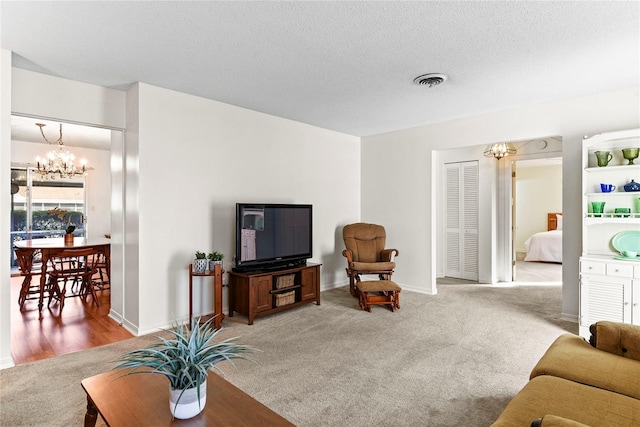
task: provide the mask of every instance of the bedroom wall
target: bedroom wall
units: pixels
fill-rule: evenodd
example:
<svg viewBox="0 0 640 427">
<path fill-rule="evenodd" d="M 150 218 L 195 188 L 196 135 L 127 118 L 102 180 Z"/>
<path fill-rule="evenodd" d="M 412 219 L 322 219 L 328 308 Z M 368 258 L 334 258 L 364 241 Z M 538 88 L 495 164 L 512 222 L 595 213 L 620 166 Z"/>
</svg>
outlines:
<svg viewBox="0 0 640 427">
<path fill-rule="evenodd" d="M 436 234 L 437 191 L 435 177 L 437 152 L 455 147 L 468 147 L 506 141 L 521 141 L 553 135 L 562 137 L 564 226 L 563 251 L 563 317 L 576 320 L 578 311 L 578 261 L 581 251 L 581 189 L 581 145 L 583 136 L 610 131 L 640 127 L 640 110 L 638 87 L 479 115 L 385 134 L 364 137 L 362 141 L 362 220 L 384 224 L 394 246 L 400 250 L 394 280 L 426 293 L 436 293 Z M 500 206 L 496 214 L 485 227 L 491 229 L 508 224 L 507 206 Z M 483 189 L 483 197 L 495 198 L 496 188 Z M 416 221 L 415 216 L 422 216 L 423 221 Z M 498 180 L 507 179 L 502 173 Z M 496 233 L 496 241 L 502 238 Z"/>
<path fill-rule="evenodd" d="M 526 166 L 527 161 L 517 162 L 516 177 L 516 237 L 515 241 L 516 251 L 525 252 L 525 241 L 532 235 L 538 232 L 547 231 L 547 212 L 562 212 L 562 164 L 543 166 Z"/>
</svg>

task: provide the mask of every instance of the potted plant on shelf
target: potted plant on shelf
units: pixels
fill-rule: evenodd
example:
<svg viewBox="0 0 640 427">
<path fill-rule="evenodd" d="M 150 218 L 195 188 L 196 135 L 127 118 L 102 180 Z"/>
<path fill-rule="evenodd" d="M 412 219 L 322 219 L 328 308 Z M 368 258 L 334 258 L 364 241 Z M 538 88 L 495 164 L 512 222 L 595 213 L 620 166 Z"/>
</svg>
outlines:
<svg viewBox="0 0 640 427">
<path fill-rule="evenodd" d="M 206 258 L 206 256 L 204 252 L 196 251 L 195 254 L 195 258 L 193 264 L 194 272 L 197 273 L 203 273 L 207 270 L 208 262 Z"/>
<path fill-rule="evenodd" d="M 145 373 L 164 375 L 170 382 L 170 395 L 169 404 L 171 413 L 175 418 L 186 419 L 196 416 L 205 408 L 207 390 L 206 385 L 208 372 L 213 369 L 223 374 L 217 364 L 223 361 L 228 361 L 236 369 L 232 359 L 243 359 L 253 361 L 247 354 L 260 351 L 251 346 L 235 343 L 236 337 L 217 342 L 213 342 L 221 329 L 214 329 L 211 323 L 213 318 L 201 324 L 199 319 L 193 319 L 190 330 L 184 325 L 176 325 L 174 329 L 166 331 L 172 335 L 170 339 L 160 337 L 148 347 L 128 352 L 117 358 L 119 364 L 112 370 L 126 370 L 122 376 Z"/>
<path fill-rule="evenodd" d="M 223 253 L 216 251 L 213 252 L 208 254 L 207 257 L 209 260 L 209 269 L 212 273 L 216 264 L 220 264 L 222 269 L 222 267 L 224 255 Z"/>
</svg>

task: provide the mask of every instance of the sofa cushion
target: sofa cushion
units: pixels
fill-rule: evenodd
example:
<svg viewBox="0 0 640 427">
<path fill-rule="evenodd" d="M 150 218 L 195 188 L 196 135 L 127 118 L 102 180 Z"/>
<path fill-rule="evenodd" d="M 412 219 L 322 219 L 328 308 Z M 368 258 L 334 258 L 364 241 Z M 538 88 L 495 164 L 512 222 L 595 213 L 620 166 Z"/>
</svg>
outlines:
<svg viewBox="0 0 640 427">
<path fill-rule="evenodd" d="M 595 427 L 602 426 L 637 427 L 640 420 L 640 401 L 623 395 L 578 383 L 554 376 L 542 375 L 531 379 L 525 386 L 510 402 L 492 427 L 529 427 L 533 421 L 546 415 L 550 414 Z"/>
<path fill-rule="evenodd" d="M 530 376 L 532 378 L 542 375 L 550 375 L 630 396 L 636 399 L 640 399 L 640 361 L 621 357 L 595 348 L 578 336 L 570 334 L 565 334 L 558 337 L 535 366 Z"/>
</svg>

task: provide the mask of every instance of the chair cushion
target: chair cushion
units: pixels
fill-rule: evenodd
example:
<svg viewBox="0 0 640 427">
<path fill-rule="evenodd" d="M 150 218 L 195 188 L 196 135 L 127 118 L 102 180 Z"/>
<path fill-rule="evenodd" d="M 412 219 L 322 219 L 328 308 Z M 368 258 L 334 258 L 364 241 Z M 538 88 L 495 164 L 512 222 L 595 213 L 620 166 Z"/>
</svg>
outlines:
<svg viewBox="0 0 640 427">
<path fill-rule="evenodd" d="M 366 271 L 390 271 L 395 269 L 395 262 L 375 262 L 371 263 L 361 262 L 352 262 L 349 267 L 353 270 L 365 272 Z"/>
<path fill-rule="evenodd" d="M 530 378 L 545 375 L 550 375 L 630 396 L 636 399 L 640 399 L 640 361 L 626 358 L 594 348 L 580 337 L 572 334 L 565 334 L 558 337 L 547 350 L 532 371 Z"/>
<path fill-rule="evenodd" d="M 358 282 L 356 286 L 360 292 L 370 292 L 393 291 L 401 291 L 401 287 L 392 281 L 386 280 L 381 280 L 377 281 L 362 281 Z"/>
<path fill-rule="evenodd" d="M 343 238 L 346 248 L 352 251 L 354 261 L 369 263 L 373 263 L 381 261 L 381 251 L 385 248 L 386 236 L 386 232 L 383 226 L 375 224 L 361 223 L 347 224 L 343 229 Z"/>
<path fill-rule="evenodd" d="M 584 424 L 594 426 L 637 427 L 640 416 L 640 400 L 619 394 L 553 376 L 542 375 L 532 379 L 510 402 L 492 427 L 502 427 L 529 426 L 533 420 L 540 418 L 548 414 L 552 414 Z"/>
</svg>

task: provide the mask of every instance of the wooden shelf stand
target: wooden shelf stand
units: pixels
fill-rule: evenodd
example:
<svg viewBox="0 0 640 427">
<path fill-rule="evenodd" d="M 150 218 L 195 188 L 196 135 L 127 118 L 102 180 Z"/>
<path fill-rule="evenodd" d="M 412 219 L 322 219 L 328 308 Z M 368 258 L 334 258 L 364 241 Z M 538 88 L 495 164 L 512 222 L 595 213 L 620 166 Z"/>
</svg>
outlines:
<svg viewBox="0 0 640 427">
<path fill-rule="evenodd" d="M 222 275 L 223 271 L 221 265 L 215 265 L 213 272 L 208 270 L 204 273 L 197 273 L 193 271 L 193 266 L 191 263 L 189 266 L 189 326 L 191 325 L 193 316 L 193 277 L 213 277 L 214 295 L 214 312 L 209 314 L 200 316 L 200 322 L 203 323 L 213 318 L 214 329 L 219 329 L 224 318 L 224 314 L 222 312 Z"/>
</svg>

